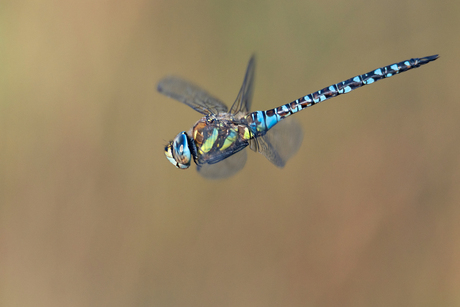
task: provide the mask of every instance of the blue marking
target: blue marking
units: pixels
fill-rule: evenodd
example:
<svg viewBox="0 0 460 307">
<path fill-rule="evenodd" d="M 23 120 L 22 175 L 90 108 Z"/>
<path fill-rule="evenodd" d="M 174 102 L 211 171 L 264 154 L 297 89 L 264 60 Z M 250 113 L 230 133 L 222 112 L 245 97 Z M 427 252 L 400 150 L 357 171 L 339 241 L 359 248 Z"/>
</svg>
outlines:
<svg viewBox="0 0 460 307">
<path fill-rule="evenodd" d="M 360 76 L 357 76 L 353 78 L 353 81 L 356 82 L 361 82 L 361 80 Z"/>
<path fill-rule="evenodd" d="M 257 134 L 257 126 L 255 122 L 249 124 L 249 129 L 251 134 Z"/>
<path fill-rule="evenodd" d="M 279 115 L 275 113 L 275 115 L 273 116 L 266 116 L 266 125 L 267 130 L 272 128 L 273 126 L 279 122 Z"/>
<path fill-rule="evenodd" d="M 388 73 L 386 76 L 386 77 L 390 77 L 394 75 L 391 73 Z"/>
<path fill-rule="evenodd" d="M 381 76 L 382 74 L 383 76 L 383 73 L 381 69 L 380 68 L 376 70 L 375 69 L 374 73 Z"/>
<path fill-rule="evenodd" d="M 257 120 L 258 124 L 257 125 L 257 129 L 258 131 L 265 130 L 266 128 L 265 124 L 263 111 L 258 111 L 256 112 L 257 116 Z"/>
<path fill-rule="evenodd" d="M 344 90 L 344 93 L 348 93 L 353 90 L 352 89 L 350 86 L 346 86 L 343 90 Z"/>
<path fill-rule="evenodd" d="M 375 82 L 374 78 L 370 78 L 363 83 L 365 84 L 373 84 L 371 83 Z"/>
<path fill-rule="evenodd" d="M 410 62 L 409 61 L 405 61 L 404 64 L 409 67 L 411 66 Z"/>
<path fill-rule="evenodd" d="M 320 95 L 319 99 L 320 101 L 321 102 L 327 99 L 325 95 Z"/>
<path fill-rule="evenodd" d="M 334 92 L 337 91 L 337 87 L 336 89 L 335 85 L 331 85 L 330 87 L 329 85 L 329 90 Z"/>
<path fill-rule="evenodd" d="M 394 64 L 390 66 L 391 69 L 397 72 L 399 69 L 398 65 L 396 64 Z"/>
<path fill-rule="evenodd" d="M 311 93 L 310 95 L 304 96 L 304 99 L 307 103 L 307 107 L 311 106 L 312 104 L 312 100 Z"/>
</svg>

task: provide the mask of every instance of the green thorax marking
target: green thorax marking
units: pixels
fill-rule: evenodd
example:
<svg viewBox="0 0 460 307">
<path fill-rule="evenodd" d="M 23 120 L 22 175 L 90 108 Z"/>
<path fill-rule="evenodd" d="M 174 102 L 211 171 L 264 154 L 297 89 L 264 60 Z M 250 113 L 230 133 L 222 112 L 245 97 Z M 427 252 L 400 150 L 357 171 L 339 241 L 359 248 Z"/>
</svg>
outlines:
<svg viewBox="0 0 460 307">
<path fill-rule="evenodd" d="M 215 142 L 216 142 L 218 134 L 218 129 L 216 128 L 214 128 L 211 135 L 205 140 L 200 149 L 201 149 L 201 152 L 206 153 L 210 151 L 213 147 Z"/>
</svg>

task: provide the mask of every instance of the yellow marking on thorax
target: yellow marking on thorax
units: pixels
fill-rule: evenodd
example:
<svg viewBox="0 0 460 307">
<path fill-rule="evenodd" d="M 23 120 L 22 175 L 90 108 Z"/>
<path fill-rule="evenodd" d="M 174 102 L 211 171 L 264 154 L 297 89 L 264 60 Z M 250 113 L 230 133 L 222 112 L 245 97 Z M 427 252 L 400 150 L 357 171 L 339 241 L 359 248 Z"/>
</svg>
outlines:
<svg viewBox="0 0 460 307">
<path fill-rule="evenodd" d="M 229 134 L 225 140 L 224 143 L 220 149 L 222 151 L 224 150 L 234 143 L 237 137 L 237 135 L 236 131 L 232 129 L 233 130 L 230 130 Z"/>
<path fill-rule="evenodd" d="M 244 127 L 244 136 L 243 134 L 244 139 L 249 140 L 252 136 L 252 134 L 247 127 Z"/>
<path fill-rule="evenodd" d="M 209 152 L 212 148 L 217 139 L 218 133 L 218 129 L 214 128 L 211 136 L 207 138 L 200 148 L 201 152 L 205 153 Z"/>
</svg>

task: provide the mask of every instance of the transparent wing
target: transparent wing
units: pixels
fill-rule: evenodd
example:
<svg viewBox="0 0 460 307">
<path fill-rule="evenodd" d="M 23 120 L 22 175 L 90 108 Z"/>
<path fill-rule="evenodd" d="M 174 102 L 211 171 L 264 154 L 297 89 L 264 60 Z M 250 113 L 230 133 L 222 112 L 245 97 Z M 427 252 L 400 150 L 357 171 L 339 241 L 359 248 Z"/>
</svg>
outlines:
<svg viewBox="0 0 460 307">
<path fill-rule="evenodd" d="M 160 81 L 158 84 L 157 89 L 160 93 L 177 100 L 187 105 L 197 111 L 205 115 L 222 113 L 227 112 L 228 109 L 226 105 L 218 99 L 212 96 L 199 87 L 186 80 L 172 76 L 168 76 Z"/>
<path fill-rule="evenodd" d="M 230 113 L 235 114 L 239 112 L 243 112 L 245 114 L 249 112 L 251 105 L 253 93 L 254 78 L 255 66 L 255 56 L 253 55 L 250 59 L 247 68 L 244 80 L 238 95 L 230 110 Z"/>
<path fill-rule="evenodd" d="M 247 151 L 244 149 L 240 151 L 217 163 L 213 164 L 206 164 L 197 166 L 197 170 L 200 175 L 207 179 L 221 179 L 226 178 L 232 176 L 242 169 L 246 163 L 247 157 Z"/>
<path fill-rule="evenodd" d="M 271 129 L 263 136 L 257 138 L 254 142 L 250 144 L 250 148 L 255 151 L 257 151 L 264 155 L 268 160 L 278 167 L 284 167 L 286 163 L 297 151 L 299 149 L 303 139 L 303 133 L 300 124 L 293 118 L 288 118 L 281 121 Z"/>
</svg>

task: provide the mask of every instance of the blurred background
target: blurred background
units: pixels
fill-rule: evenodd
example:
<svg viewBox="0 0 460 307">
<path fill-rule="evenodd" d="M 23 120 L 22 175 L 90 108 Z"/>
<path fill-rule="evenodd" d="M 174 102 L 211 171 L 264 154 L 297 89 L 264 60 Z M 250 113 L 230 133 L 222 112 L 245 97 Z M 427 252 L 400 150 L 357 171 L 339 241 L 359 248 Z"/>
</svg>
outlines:
<svg viewBox="0 0 460 307">
<path fill-rule="evenodd" d="M 352 1 L 128 1 L 2 1 L 0 8 L 0 306 L 460 306 L 460 110 L 458 84 L 459 60 L 460 2 L 427 0 Z M 253 110 L 271 108 L 372 69 L 415 57 L 441 54 L 438 61 L 328 101 L 295 116 L 305 131 L 303 145 L 283 170 L 275 167 L 261 155 L 250 151 L 245 169 L 227 180 L 211 181 L 201 178 L 194 169 L 183 171 L 174 168 L 164 157 L 163 146 L 179 132 L 190 128 L 201 114 L 156 92 L 156 82 L 170 73 L 189 78 L 231 106 L 238 92 L 251 53 L 258 55 Z"/>
</svg>

